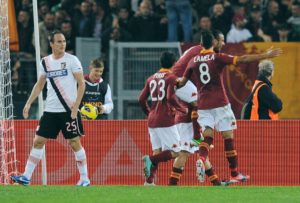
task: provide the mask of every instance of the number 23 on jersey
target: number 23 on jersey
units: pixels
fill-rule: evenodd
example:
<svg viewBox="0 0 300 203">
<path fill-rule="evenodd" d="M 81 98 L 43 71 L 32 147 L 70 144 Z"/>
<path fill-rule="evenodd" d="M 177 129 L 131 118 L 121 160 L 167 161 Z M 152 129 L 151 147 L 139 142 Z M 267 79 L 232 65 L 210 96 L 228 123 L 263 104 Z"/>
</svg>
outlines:
<svg viewBox="0 0 300 203">
<path fill-rule="evenodd" d="M 165 80 L 161 79 L 157 81 L 155 80 L 151 80 L 149 84 L 150 85 L 150 89 L 151 97 L 152 101 L 161 101 L 165 98 L 166 94 L 165 89 Z M 157 95 L 155 94 L 156 92 L 157 94 Z"/>
</svg>

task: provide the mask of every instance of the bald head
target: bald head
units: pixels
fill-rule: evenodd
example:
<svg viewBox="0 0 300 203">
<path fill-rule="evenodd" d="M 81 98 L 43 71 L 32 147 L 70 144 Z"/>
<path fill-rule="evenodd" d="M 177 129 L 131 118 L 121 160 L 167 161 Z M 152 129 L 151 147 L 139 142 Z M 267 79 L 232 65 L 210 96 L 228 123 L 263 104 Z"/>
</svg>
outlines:
<svg viewBox="0 0 300 203">
<path fill-rule="evenodd" d="M 264 60 L 260 62 L 258 66 L 259 67 L 258 74 L 258 75 L 267 77 L 268 79 L 268 77 L 272 76 L 272 74 L 274 70 L 274 63 L 272 61 L 268 60 Z"/>
</svg>

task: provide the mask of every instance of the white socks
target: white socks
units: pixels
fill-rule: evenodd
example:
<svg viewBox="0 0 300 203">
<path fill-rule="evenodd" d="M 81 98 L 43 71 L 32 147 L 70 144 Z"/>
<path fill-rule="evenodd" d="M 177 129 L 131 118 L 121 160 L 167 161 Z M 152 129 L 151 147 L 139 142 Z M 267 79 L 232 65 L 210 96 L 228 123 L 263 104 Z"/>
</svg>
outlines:
<svg viewBox="0 0 300 203">
<path fill-rule="evenodd" d="M 89 180 L 88 176 L 87 163 L 86 154 L 84 148 L 82 148 L 79 151 L 75 152 L 74 151 L 76 162 L 77 162 L 77 166 L 80 174 L 80 180 Z"/>
<path fill-rule="evenodd" d="M 25 170 L 23 174 L 24 176 L 30 180 L 34 170 L 37 165 L 41 159 L 43 155 L 44 150 L 43 149 L 38 149 L 32 148 L 31 152 L 30 153 L 29 157 L 26 164 Z"/>
</svg>

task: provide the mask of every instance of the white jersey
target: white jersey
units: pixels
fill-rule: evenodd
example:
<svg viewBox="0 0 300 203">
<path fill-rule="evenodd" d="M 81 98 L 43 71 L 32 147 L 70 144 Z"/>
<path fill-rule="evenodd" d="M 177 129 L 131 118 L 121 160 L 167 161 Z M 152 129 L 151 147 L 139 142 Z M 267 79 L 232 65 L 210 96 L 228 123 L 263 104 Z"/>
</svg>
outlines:
<svg viewBox="0 0 300 203">
<path fill-rule="evenodd" d="M 52 85 L 49 80 L 52 78 L 63 99 L 70 109 L 75 102 L 77 95 L 77 82 L 73 74 L 77 72 L 82 72 L 82 66 L 80 62 L 76 56 L 66 53 L 65 52 L 64 56 L 58 59 L 54 59 L 52 54 L 44 58 L 47 70 L 47 74 L 45 71 L 41 62 L 40 67 L 41 73 L 39 74 L 46 76 L 47 80 L 47 95 L 45 107 L 45 112 L 66 112 L 65 108 L 60 101 L 55 90 L 54 90 Z"/>
</svg>

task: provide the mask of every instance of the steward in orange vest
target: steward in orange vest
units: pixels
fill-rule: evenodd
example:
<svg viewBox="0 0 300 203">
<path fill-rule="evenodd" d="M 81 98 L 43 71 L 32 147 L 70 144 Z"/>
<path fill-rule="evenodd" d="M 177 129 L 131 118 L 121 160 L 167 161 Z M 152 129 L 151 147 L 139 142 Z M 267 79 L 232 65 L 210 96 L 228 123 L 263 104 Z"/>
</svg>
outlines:
<svg viewBox="0 0 300 203">
<path fill-rule="evenodd" d="M 272 91 L 272 85 L 270 81 L 274 74 L 274 66 L 273 62 L 268 60 L 265 60 L 259 63 L 259 70 L 257 79 L 254 84 L 252 91 L 256 90 L 253 94 L 252 102 L 252 106 L 250 120 L 268 119 L 273 120 L 278 120 L 278 114 L 282 109 L 282 102 Z"/>
</svg>

